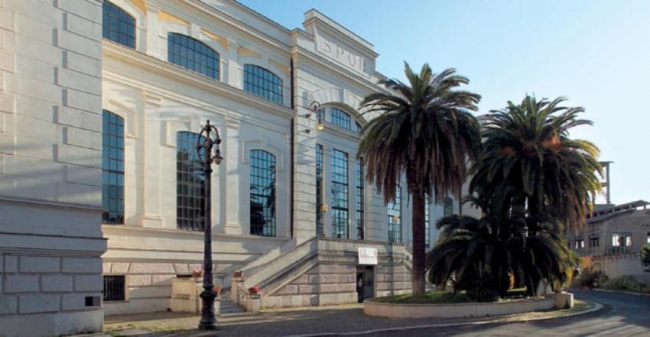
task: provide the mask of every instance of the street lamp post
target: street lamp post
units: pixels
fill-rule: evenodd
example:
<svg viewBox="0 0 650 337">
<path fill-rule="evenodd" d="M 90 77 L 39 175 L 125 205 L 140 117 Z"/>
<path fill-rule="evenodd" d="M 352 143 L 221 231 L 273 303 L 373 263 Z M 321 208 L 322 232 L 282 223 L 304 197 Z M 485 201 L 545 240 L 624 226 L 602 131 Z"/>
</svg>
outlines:
<svg viewBox="0 0 650 337">
<path fill-rule="evenodd" d="M 198 158 L 203 161 L 204 166 L 203 169 L 205 182 L 204 197 L 204 262 L 203 269 L 204 271 L 203 284 L 204 289 L 200 295 L 202 299 L 202 313 L 199 325 L 199 330 L 217 330 L 216 320 L 214 312 L 214 302 L 217 295 L 214 291 L 213 286 L 212 247 L 211 220 L 211 176 L 212 170 L 211 165 L 213 162 L 218 165 L 221 163 L 222 159 L 219 147 L 221 140 L 217 128 L 208 121 L 201 131 L 196 148 L 198 152 Z M 213 155 L 211 154 L 212 148 L 216 145 Z"/>
</svg>

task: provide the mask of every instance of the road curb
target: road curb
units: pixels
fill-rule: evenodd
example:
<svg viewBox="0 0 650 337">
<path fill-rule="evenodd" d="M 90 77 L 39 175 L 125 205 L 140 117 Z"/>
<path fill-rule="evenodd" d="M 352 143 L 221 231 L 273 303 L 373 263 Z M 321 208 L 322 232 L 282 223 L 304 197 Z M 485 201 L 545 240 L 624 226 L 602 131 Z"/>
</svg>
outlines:
<svg viewBox="0 0 650 337">
<path fill-rule="evenodd" d="M 646 297 L 650 297 L 650 294 L 645 293 L 641 293 L 626 291 L 615 290 L 599 289 L 592 289 L 592 291 L 602 292 L 607 293 L 619 293 L 631 295 L 642 296 Z"/>
<path fill-rule="evenodd" d="M 433 324 L 385 328 L 368 330 L 353 332 L 338 332 L 326 333 L 304 334 L 290 335 L 286 337 L 307 337 L 330 336 L 343 336 L 364 335 L 376 333 L 411 330 L 434 328 L 442 328 L 466 326 L 476 326 L 492 324 L 525 322 L 550 320 L 577 316 L 584 315 L 599 311 L 604 307 L 602 304 L 594 302 L 587 302 L 594 304 L 594 307 L 583 311 L 552 317 L 544 317 L 516 320 L 509 320 L 503 319 L 491 321 L 481 321 L 471 322 L 453 323 Z"/>
</svg>

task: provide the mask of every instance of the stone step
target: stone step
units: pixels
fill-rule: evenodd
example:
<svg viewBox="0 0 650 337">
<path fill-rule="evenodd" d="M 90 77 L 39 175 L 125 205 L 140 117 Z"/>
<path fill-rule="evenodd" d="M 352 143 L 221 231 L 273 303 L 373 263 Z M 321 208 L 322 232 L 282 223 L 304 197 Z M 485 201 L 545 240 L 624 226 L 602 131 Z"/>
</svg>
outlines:
<svg viewBox="0 0 650 337">
<path fill-rule="evenodd" d="M 230 292 L 223 292 L 221 295 L 220 308 L 220 312 L 221 316 L 238 315 L 247 314 L 245 309 L 233 303 L 230 297 Z"/>
</svg>

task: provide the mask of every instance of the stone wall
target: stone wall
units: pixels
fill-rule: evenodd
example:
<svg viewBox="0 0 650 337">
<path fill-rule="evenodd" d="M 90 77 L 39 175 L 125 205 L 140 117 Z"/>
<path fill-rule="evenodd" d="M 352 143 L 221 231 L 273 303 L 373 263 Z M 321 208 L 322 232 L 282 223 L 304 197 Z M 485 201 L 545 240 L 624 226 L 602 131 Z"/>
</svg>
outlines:
<svg viewBox="0 0 650 337">
<path fill-rule="evenodd" d="M 104 262 L 103 267 L 104 275 L 125 275 L 126 291 L 126 301 L 104 302 L 104 309 L 105 315 L 125 314 L 167 311 L 170 306 L 170 300 L 172 292 L 172 279 L 178 275 L 184 275 L 191 274 L 193 270 L 202 270 L 202 263 L 176 263 L 160 262 L 156 263 L 144 262 Z M 214 281 L 215 285 L 223 285 L 223 280 L 221 276 L 215 275 Z M 228 266 L 220 265 L 215 264 L 212 269 L 217 273 Z"/>
<path fill-rule="evenodd" d="M 375 273 L 375 284 L 377 296 L 378 297 L 388 296 L 402 294 L 411 292 L 412 280 L 412 275 L 410 270 L 403 265 L 390 266 L 384 265 L 376 266 Z"/>
<path fill-rule="evenodd" d="M 272 295 L 264 297 L 262 302 L 263 308 L 275 308 L 309 306 L 327 305 L 351 303 L 357 303 L 356 280 L 356 265 L 328 264 L 321 264 L 311 269 L 290 283 L 284 286 Z"/>
<path fill-rule="evenodd" d="M 0 332 L 1 336 L 49 336 L 102 330 L 103 320 L 101 302 L 102 280 L 101 256 L 107 247 L 101 233 L 101 147 L 102 143 L 101 72 L 102 4 L 100 0 L 13 0 L 0 2 L 0 215 Z"/>
</svg>

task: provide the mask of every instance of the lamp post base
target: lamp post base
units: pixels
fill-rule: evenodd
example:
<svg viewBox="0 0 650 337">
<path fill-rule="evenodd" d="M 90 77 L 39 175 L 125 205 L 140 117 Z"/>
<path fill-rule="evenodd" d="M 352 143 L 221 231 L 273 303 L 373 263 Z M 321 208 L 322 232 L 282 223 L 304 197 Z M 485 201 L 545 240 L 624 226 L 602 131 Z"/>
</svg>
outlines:
<svg viewBox="0 0 650 337">
<path fill-rule="evenodd" d="M 202 299 L 203 303 L 202 312 L 202 316 L 198 328 L 200 330 L 217 330 L 219 329 L 216 324 L 216 320 L 214 312 L 214 307 L 216 294 L 211 288 L 207 288 L 210 290 L 205 290 L 199 295 Z"/>
</svg>

